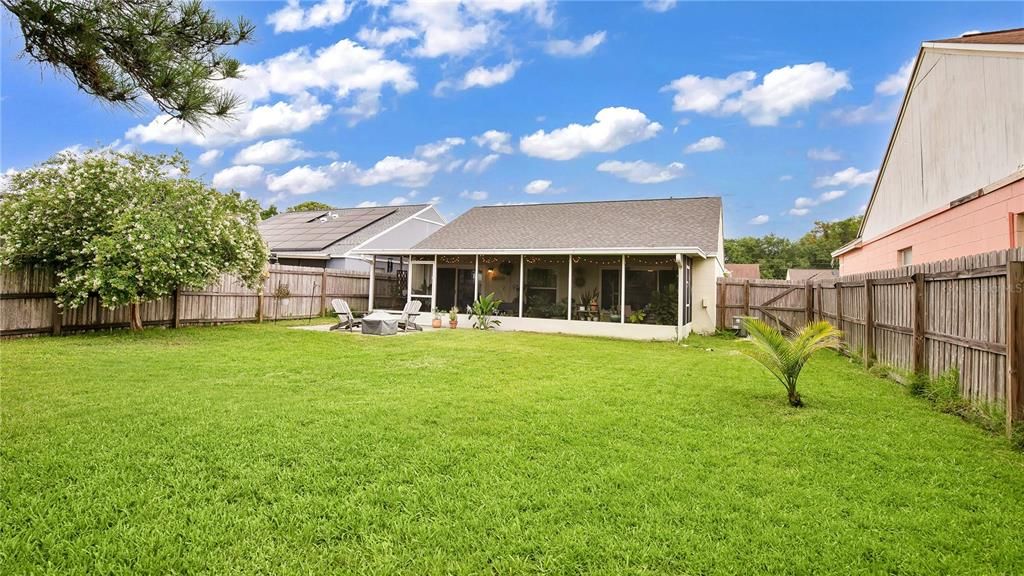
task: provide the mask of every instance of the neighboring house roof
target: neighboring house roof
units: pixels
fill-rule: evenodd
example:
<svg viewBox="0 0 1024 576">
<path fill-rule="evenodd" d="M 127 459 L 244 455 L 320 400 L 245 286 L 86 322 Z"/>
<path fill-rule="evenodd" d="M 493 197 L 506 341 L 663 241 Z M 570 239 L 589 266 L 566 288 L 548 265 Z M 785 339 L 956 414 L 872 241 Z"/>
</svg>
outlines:
<svg viewBox="0 0 1024 576">
<path fill-rule="evenodd" d="M 496 252 L 593 251 L 624 249 L 695 249 L 707 256 L 718 254 L 721 233 L 722 203 L 719 197 L 698 197 L 692 198 L 580 202 L 474 207 L 413 247 L 415 252 Z"/>
<path fill-rule="evenodd" d="M 931 41 L 935 43 L 992 44 L 1024 44 L 1024 28 L 1018 28 L 1004 30 L 966 34 L 960 37 Z"/>
<path fill-rule="evenodd" d="M 983 99 L 996 89 L 990 86 L 980 85 L 979 80 L 962 78 L 954 74 L 941 74 L 934 59 L 940 57 L 945 53 L 968 53 L 979 56 L 992 56 L 993 66 L 978 64 L 974 68 L 988 75 L 981 78 L 999 78 L 1000 73 L 994 66 L 1011 56 L 1019 60 L 1024 53 L 1024 28 L 967 34 L 961 37 L 923 42 L 916 58 L 897 118 L 894 124 L 885 154 L 873 186 L 872 193 L 859 229 L 857 238 L 833 252 L 832 257 L 838 257 L 861 246 L 864 239 L 872 240 L 878 236 L 878 230 L 872 230 L 876 223 L 872 218 L 875 211 L 880 189 L 890 167 L 901 126 L 907 116 L 913 94 L 929 78 L 940 78 L 949 83 L 957 83 L 961 86 L 969 86 L 971 91 L 981 94 Z M 1018 167 L 1018 171 L 1006 170 L 984 183 L 979 183 L 971 189 L 958 189 L 946 182 L 942 189 L 944 193 L 966 195 L 979 190 L 990 190 L 1019 178 L 1022 172 Z M 962 106 L 956 110 L 958 115 L 976 114 L 979 110 L 991 112 L 992 106 L 975 106 L 968 108 Z M 980 150 L 979 142 L 988 141 L 983 137 L 978 137 L 978 126 L 982 122 L 974 122 L 974 148 Z M 897 185 L 903 192 L 903 198 L 915 198 L 925 195 L 919 190 L 908 191 Z M 908 138 L 921 138 L 916 123 L 921 119 L 916 119 Z M 1018 94 L 1010 80 L 1006 89 L 1011 96 Z M 960 154 L 962 162 L 971 165 L 973 160 L 964 154 Z M 915 214 L 902 219 L 903 224 L 922 214 Z M 957 167 L 950 167 L 951 173 L 963 172 Z M 912 140 L 914 147 L 924 147 L 916 140 Z M 935 102 L 928 101 L 927 106 L 932 108 L 936 106 Z M 1015 115 L 1010 113 L 1005 121 L 1010 122 Z M 1014 134 L 1007 123 L 1007 134 Z M 924 125 L 935 125 L 934 121 L 926 121 Z M 887 210 L 882 210 L 879 214 L 892 214 Z M 949 141 L 950 135 L 943 133 L 944 137 Z M 891 231 L 894 226 L 882 226 Z M 918 181 L 923 182 L 923 175 Z"/>
<path fill-rule="evenodd" d="M 835 269 L 804 269 L 792 268 L 787 270 L 787 280 L 805 282 L 815 280 L 830 279 L 839 275 L 839 271 Z"/>
<path fill-rule="evenodd" d="M 730 273 L 730 277 L 737 279 L 761 279 L 760 266 L 758 263 L 748 264 L 726 263 L 725 267 Z"/>
<path fill-rule="evenodd" d="M 428 208 L 428 204 L 396 206 L 359 208 L 342 208 L 323 211 L 288 212 L 274 216 L 260 223 L 259 229 L 272 252 L 297 252 L 315 254 L 331 253 L 343 254 L 374 236 Z"/>
</svg>

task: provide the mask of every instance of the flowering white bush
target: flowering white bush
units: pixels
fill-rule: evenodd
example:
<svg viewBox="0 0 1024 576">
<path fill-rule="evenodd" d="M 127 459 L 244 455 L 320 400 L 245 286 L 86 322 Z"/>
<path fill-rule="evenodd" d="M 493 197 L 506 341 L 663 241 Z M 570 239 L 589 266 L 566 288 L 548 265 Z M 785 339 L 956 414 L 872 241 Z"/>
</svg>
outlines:
<svg viewBox="0 0 1024 576">
<path fill-rule="evenodd" d="M 243 199 L 236 193 L 223 194 L 188 176 L 188 164 L 180 154 L 155 156 L 104 151 L 78 155 L 64 152 L 40 165 L 10 176 L 0 208 L 0 265 L 47 264 L 57 273 L 56 300 L 65 309 L 81 305 L 90 293 L 97 293 L 104 307 L 113 307 L 156 299 L 170 294 L 177 286 L 205 286 L 223 273 L 234 273 L 251 289 L 261 284 L 269 252 L 259 232 L 260 208 L 256 201 Z M 133 306 L 132 324 L 136 327 L 137 306 Z"/>
</svg>

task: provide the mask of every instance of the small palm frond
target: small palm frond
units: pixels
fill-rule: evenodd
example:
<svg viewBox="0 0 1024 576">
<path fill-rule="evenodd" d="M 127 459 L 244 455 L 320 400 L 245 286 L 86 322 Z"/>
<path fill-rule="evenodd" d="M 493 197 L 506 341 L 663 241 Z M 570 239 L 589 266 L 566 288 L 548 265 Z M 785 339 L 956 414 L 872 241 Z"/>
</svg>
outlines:
<svg viewBox="0 0 1024 576">
<path fill-rule="evenodd" d="M 841 343 L 841 333 L 828 323 L 823 321 L 807 325 L 798 333 L 791 338 L 787 338 L 778 330 L 762 320 L 755 318 L 746 318 L 743 323 L 755 348 L 744 353 L 761 364 L 785 386 L 789 394 L 791 404 L 800 406 L 800 399 L 796 391 L 797 381 L 804 365 L 815 352 L 824 349 L 837 349 Z"/>
</svg>

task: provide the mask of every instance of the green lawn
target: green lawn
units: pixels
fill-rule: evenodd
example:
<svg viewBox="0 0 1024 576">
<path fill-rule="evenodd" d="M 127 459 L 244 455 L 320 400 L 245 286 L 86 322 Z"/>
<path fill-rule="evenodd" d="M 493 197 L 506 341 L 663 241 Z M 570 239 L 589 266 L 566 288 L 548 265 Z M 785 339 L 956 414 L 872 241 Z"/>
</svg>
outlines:
<svg viewBox="0 0 1024 576">
<path fill-rule="evenodd" d="M 382 339 L 291 330 L 281 326 L 242 326 L 15 340 L 1 343 L 0 564 L 5 575 L 38 572 L 481 574 L 576 573 L 750 574 L 755 573 L 1024 574 L 1024 455 L 1009 450 L 1005 441 L 909 397 L 898 385 L 869 376 L 847 359 L 826 352 L 807 365 L 802 383 L 805 409 L 788 408 L 782 386 L 738 351 L 746 343 L 723 339 L 690 339 L 690 346 L 539 335 L 450 331 Z"/>
</svg>

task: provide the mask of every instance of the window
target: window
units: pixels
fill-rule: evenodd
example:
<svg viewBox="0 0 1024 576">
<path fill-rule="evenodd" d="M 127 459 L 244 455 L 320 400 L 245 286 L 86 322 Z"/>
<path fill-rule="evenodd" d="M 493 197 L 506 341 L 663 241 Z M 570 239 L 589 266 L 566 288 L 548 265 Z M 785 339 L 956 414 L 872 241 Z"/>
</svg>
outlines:
<svg viewBox="0 0 1024 576">
<path fill-rule="evenodd" d="M 1014 215 L 1015 217 L 1014 227 L 1015 241 L 1013 247 L 1024 247 L 1024 213 L 1018 213 Z"/>
<path fill-rule="evenodd" d="M 898 251 L 898 266 L 909 266 L 913 264 L 913 256 L 912 247 L 908 247 Z"/>
</svg>

